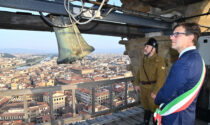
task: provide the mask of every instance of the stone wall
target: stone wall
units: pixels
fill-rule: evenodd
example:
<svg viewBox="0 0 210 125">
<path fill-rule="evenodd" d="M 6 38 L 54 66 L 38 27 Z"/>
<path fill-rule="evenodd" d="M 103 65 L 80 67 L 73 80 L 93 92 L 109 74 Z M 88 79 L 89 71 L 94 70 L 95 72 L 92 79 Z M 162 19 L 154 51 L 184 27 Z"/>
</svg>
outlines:
<svg viewBox="0 0 210 125">
<path fill-rule="evenodd" d="M 188 17 L 196 15 L 203 14 L 209 12 L 210 12 L 210 2 L 209 0 L 205 0 L 203 1 L 198 3 L 192 4 L 187 7 L 185 12 L 185 16 Z M 209 28 L 207 28 L 201 27 L 201 31 L 204 32 L 210 32 L 210 20 L 210 15 L 204 15 L 206 16 L 202 16 L 194 18 L 193 18 L 185 21 L 190 22 L 195 22 L 201 25 L 202 26 L 208 26 Z"/>
<path fill-rule="evenodd" d="M 130 10 L 134 10 L 144 12 L 149 12 L 150 10 L 150 6 L 149 5 L 145 5 L 139 2 L 139 0 L 120 0 L 122 4 L 122 7 Z"/>
<path fill-rule="evenodd" d="M 133 75 L 135 75 L 138 69 L 140 58 L 143 54 L 144 43 L 148 40 L 148 37 L 147 34 L 145 38 L 132 39 L 125 41 L 120 41 L 120 44 L 124 44 L 125 46 L 126 52 L 125 50 L 124 54 L 129 56 L 131 61 L 131 64 L 127 66 L 127 69 L 131 71 L 132 71 Z M 172 64 L 176 61 L 178 57 L 178 52 L 172 49 L 171 48 L 171 41 L 169 37 L 170 36 L 160 36 L 156 37 L 153 38 L 156 38 L 158 40 L 159 44 L 159 55 L 165 58 L 168 65 L 167 68 L 167 72 L 168 72 Z M 192 4 L 187 6 L 184 13 L 182 13 L 183 16 L 188 17 L 196 15 L 203 14 L 208 12 L 210 8 L 210 1 L 208 0 L 204 0 L 204 1 Z M 151 10 L 147 7 L 149 6 L 144 6 L 137 0 L 121 0 L 122 4 L 123 2 L 122 6 L 127 8 L 128 9 L 133 9 L 145 12 L 147 12 Z M 205 15 L 207 16 L 202 16 L 186 20 L 188 22 L 196 22 L 201 25 L 210 27 L 210 15 Z M 210 32 L 210 29 L 201 27 L 202 32 Z"/>
</svg>

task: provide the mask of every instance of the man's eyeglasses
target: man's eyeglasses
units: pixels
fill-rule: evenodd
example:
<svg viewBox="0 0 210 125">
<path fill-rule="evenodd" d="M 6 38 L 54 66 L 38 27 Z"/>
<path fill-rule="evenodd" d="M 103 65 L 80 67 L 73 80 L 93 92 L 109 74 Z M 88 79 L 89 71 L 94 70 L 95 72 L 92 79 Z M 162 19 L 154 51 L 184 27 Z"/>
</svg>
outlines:
<svg viewBox="0 0 210 125">
<path fill-rule="evenodd" d="M 179 37 L 177 36 L 181 34 L 188 35 L 189 35 L 189 33 L 181 32 L 176 32 L 170 35 L 170 37 L 174 37 L 172 36 L 177 37 Z"/>
</svg>

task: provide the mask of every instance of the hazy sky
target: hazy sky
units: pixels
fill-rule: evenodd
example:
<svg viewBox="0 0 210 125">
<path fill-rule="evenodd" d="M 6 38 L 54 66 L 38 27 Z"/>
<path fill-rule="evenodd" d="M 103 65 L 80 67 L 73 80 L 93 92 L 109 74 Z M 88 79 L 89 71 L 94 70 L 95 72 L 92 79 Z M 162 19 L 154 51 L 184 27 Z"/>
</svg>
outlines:
<svg viewBox="0 0 210 125">
<path fill-rule="evenodd" d="M 0 29 L 0 49 L 2 49 L 9 48 L 7 49 L 16 48 L 32 49 L 39 50 L 47 50 L 51 52 L 56 52 L 58 51 L 56 38 L 54 32 L 44 32 L 36 31 L 16 30 L 10 30 Z M 82 34 L 84 38 L 88 43 L 89 44 L 94 47 L 96 52 L 100 52 L 107 49 L 107 52 L 112 51 L 114 52 L 116 50 L 122 53 L 125 49 L 124 45 L 122 45 L 118 44 L 118 43 L 121 38 L 119 37 L 115 37 L 99 35 L 94 35 Z M 121 5 L 120 0 L 110 0 L 109 3 L 112 4 L 119 6 Z M 12 11 L 9 9 L 7 9 L 0 7 L 0 11 L 3 10 L 7 10 Z"/>
</svg>

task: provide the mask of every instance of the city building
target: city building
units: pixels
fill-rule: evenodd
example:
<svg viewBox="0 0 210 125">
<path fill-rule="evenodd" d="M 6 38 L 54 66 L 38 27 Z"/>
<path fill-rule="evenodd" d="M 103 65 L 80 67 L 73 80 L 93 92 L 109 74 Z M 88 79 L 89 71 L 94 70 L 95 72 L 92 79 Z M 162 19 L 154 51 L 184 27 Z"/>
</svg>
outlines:
<svg viewBox="0 0 210 125">
<path fill-rule="evenodd" d="M 52 97 L 53 103 L 53 110 L 57 110 L 61 108 L 65 107 L 65 100 L 66 94 L 65 96 L 63 92 L 56 92 L 55 94 L 54 92 Z M 49 105 L 49 93 L 45 93 L 43 97 L 43 101 L 48 103 Z"/>
</svg>

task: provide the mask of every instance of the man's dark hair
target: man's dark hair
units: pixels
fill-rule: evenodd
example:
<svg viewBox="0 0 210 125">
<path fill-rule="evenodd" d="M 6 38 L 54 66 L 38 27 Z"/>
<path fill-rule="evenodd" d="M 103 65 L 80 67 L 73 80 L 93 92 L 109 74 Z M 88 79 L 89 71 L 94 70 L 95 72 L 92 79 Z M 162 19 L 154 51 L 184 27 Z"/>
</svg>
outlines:
<svg viewBox="0 0 210 125">
<path fill-rule="evenodd" d="M 199 25 L 196 23 L 190 23 L 184 22 L 186 23 L 181 23 L 176 25 L 173 29 L 173 31 L 178 27 L 180 27 L 181 26 L 185 28 L 186 34 L 187 35 L 192 35 L 193 33 L 194 36 L 193 43 L 196 44 L 198 40 L 199 36 L 200 38 L 201 31 Z"/>
</svg>

